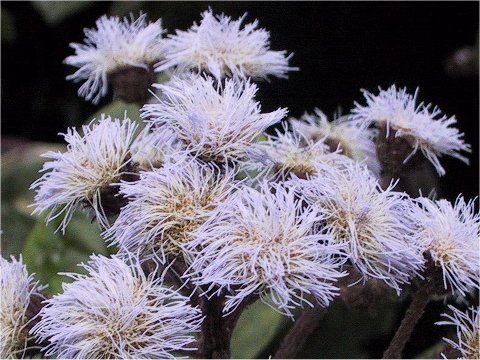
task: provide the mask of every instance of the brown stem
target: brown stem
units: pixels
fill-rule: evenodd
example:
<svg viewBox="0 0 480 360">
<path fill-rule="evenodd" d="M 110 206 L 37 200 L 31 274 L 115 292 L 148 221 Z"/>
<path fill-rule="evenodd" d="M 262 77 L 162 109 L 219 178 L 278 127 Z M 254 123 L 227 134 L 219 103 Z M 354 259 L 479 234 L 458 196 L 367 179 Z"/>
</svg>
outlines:
<svg viewBox="0 0 480 360">
<path fill-rule="evenodd" d="M 245 299 L 238 307 L 235 311 L 224 317 L 223 310 L 225 297 L 222 295 L 218 297 L 212 297 L 211 299 L 201 298 L 201 305 L 205 318 L 202 324 L 202 335 L 199 341 L 199 347 L 198 356 L 204 358 L 220 358 L 224 359 L 229 358 L 231 353 L 230 348 L 231 338 L 236 324 L 243 311 L 259 297 L 251 296 Z"/>
<path fill-rule="evenodd" d="M 287 359 L 294 358 L 303 347 L 307 339 L 317 327 L 327 310 L 327 308 L 324 308 L 317 304 L 312 308 L 308 308 L 303 311 L 299 319 L 295 323 L 293 327 L 286 336 L 273 358 L 276 359 Z"/>
<path fill-rule="evenodd" d="M 417 290 L 411 303 L 409 306 L 401 323 L 389 346 L 383 355 L 383 359 L 400 359 L 404 348 L 406 344 L 409 340 L 416 324 L 423 314 L 426 306 L 430 302 L 432 290 L 428 283 Z"/>
</svg>

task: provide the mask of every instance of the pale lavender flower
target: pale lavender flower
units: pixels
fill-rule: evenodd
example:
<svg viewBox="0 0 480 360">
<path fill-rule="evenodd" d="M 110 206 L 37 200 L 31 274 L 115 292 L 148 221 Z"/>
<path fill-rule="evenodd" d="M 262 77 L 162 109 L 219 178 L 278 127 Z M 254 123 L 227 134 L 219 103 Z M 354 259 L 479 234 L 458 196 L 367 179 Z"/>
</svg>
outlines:
<svg viewBox="0 0 480 360">
<path fill-rule="evenodd" d="M 195 240 L 185 246 L 187 252 L 191 253 L 194 259 L 188 273 L 197 285 L 205 285 L 212 296 L 221 291 L 225 291 L 227 298 L 223 311 L 227 313 L 233 311 L 246 297 L 258 295 L 265 302 L 282 313 L 291 316 L 291 309 L 306 304 L 313 306 L 304 296 L 311 293 L 319 304 L 326 307 L 339 290 L 334 284 L 343 274 L 339 269 L 342 259 L 339 245 L 331 245 L 332 239 L 329 234 L 314 232 L 314 226 L 322 217 L 315 208 L 303 206 L 302 199 L 296 198 L 294 191 L 275 184 L 262 183 L 259 190 L 245 186 L 228 202 L 223 205 L 201 226 L 197 230 Z"/>
<path fill-rule="evenodd" d="M 408 94 L 406 89 L 397 89 L 394 85 L 386 90 L 380 89 L 378 96 L 363 90 L 364 96 L 367 102 L 366 107 L 356 103 L 356 107 L 352 111 L 352 119 L 365 127 L 373 123 L 378 127 L 385 127 L 387 137 L 391 130 L 395 137 L 402 137 L 412 146 L 412 153 L 404 160 L 404 164 L 419 150 L 435 167 L 439 175 L 445 175 L 445 170 L 441 165 L 439 159 L 442 155 L 452 156 L 468 164 L 468 159 L 461 154 L 461 152 L 471 152 L 471 147 L 463 141 L 464 134 L 451 125 L 457 124 L 456 118 L 443 115 L 440 109 L 423 103 L 416 105 L 418 88 L 414 95 Z"/>
<path fill-rule="evenodd" d="M 212 77 L 192 76 L 185 78 L 175 78 L 165 85 L 155 85 L 164 93 L 158 104 L 148 104 L 144 106 L 142 116 L 157 126 L 166 126 L 172 129 L 178 138 L 183 141 L 187 150 L 203 160 L 223 162 L 229 160 L 234 160 L 246 156 L 246 151 L 257 138 L 265 129 L 281 120 L 286 115 L 286 109 L 279 109 L 270 113 L 261 113 L 261 105 L 253 99 L 257 91 L 257 86 L 249 81 L 243 81 L 236 79 L 227 79 L 224 85 L 216 84 Z"/>
<path fill-rule="evenodd" d="M 195 24 L 187 31 L 177 30 L 175 35 L 169 35 L 166 41 L 165 59 L 158 64 L 156 71 L 162 71 L 175 67 L 181 72 L 192 70 L 200 72 L 205 71 L 211 74 L 217 79 L 236 76 L 243 78 L 249 77 L 266 79 L 270 76 L 285 78 L 288 71 L 299 70 L 289 66 L 288 62 L 293 54 L 287 55 L 287 51 L 270 51 L 270 36 L 269 32 L 258 27 L 258 20 L 241 26 L 247 14 L 236 20 L 232 20 L 229 16 L 221 15 L 215 16 L 210 9 L 203 13 L 200 24 Z"/>
<path fill-rule="evenodd" d="M 291 118 L 290 123 L 294 131 L 313 141 L 322 141 L 330 146 L 331 150 L 334 151 L 339 148 L 342 154 L 356 161 L 365 163 L 372 172 L 378 176 L 380 173 L 380 166 L 376 154 L 376 147 L 373 139 L 377 133 L 374 129 L 360 126 L 355 122 L 349 121 L 346 116 L 339 117 L 332 121 L 328 121 L 327 117 L 320 109 L 315 109 L 313 114 L 305 113 L 299 120 Z"/>
<path fill-rule="evenodd" d="M 28 331 L 26 328 L 30 320 L 27 315 L 27 310 L 31 301 L 32 296 L 37 296 L 42 297 L 39 292 L 44 288 L 35 280 L 33 274 L 29 275 L 21 257 L 17 261 L 12 255 L 11 262 L 0 256 L 0 358 L 4 359 L 11 358 L 22 358 L 26 349 L 29 338 Z"/>
<path fill-rule="evenodd" d="M 276 129 L 276 135 L 267 135 L 267 140 L 256 143 L 248 150 L 249 159 L 242 162 L 242 166 L 245 170 L 258 172 L 261 179 L 265 173 L 266 174 L 276 180 L 280 179 L 284 180 L 289 178 L 290 174 L 294 174 L 301 178 L 313 177 L 317 173 L 316 169 L 319 164 L 328 164 L 334 166 L 341 166 L 351 160 L 336 150 L 332 152 L 327 144 L 322 141 L 314 141 L 297 132 L 289 132 L 285 122 L 282 131 Z"/>
<path fill-rule="evenodd" d="M 42 170 L 46 173 L 31 185 L 31 189 L 36 190 L 34 207 L 36 207 L 34 213 L 39 213 L 48 210 L 47 223 L 63 215 L 63 219 L 59 227 L 64 232 L 67 225 L 76 209 L 83 204 L 91 207 L 100 226 L 105 228 L 109 225 L 107 216 L 102 206 L 102 193 L 108 192 L 112 184 L 119 181 L 122 175 L 128 170 L 127 166 L 131 159 L 129 152 L 130 147 L 133 143 L 137 125 L 129 119 L 119 120 L 102 114 L 100 122 L 82 126 L 83 136 L 74 128 L 69 128 L 64 136 L 67 146 L 67 152 L 48 152 L 42 156 L 53 160 L 45 163 Z"/>
<path fill-rule="evenodd" d="M 63 292 L 46 301 L 40 315 L 42 320 L 31 330 L 39 341 L 50 342 L 43 350 L 46 356 L 71 359 L 101 358 L 175 358 L 173 352 L 180 350 L 194 350 L 193 343 L 195 339 L 193 333 L 198 332 L 202 320 L 200 310 L 189 305 L 188 299 L 177 292 L 162 285 L 163 277 L 156 277 L 155 271 L 146 275 L 137 261 L 132 257 L 126 262 L 117 257 L 92 256 L 89 264 L 82 264 L 87 275 L 71 273 L 65 274 L 74 280 L 71 284 L 63 284 Z"/>
<path fill-rule="evenodd" d="M 462 296 L 480 287 L 480 215 L 475 212 L 475 205 L 474 200 L 467 202 L 460 195 L 453 205 L 445 199 L 435 201 L 422 197 L 416 200 L 419 206 L 412 209 L 412 218 L 416 221 L 415 237 L 425 250 L 427 255 L 433 260 L 435 266 L 442 270 L 444 287 L 449 290 Z"/>
<path fill-rule="evenodd" d="M 382 280 L 399 293 L 401 284 L 408 283 L 412 276 L 418 273 L 424 262 L 420 245 L 412 239 L 412 223 L 407 215 L 410 208 L 414 206 L 405 194 L 393 191 L 394 183 L 386 189 L 382 190 L 376 178 L 364 165 L 352 162 L 341 168 L 336 168 L 326 165 L 318 167 L 317 176 L 307 181 L 298 179 L 299 191 L 309 202 L 317 206 L 324 219 L 320 226 L 325 231 L 329 231 L 332 235 L 334 242 L 346 245 L 346 255 L 361 275 L 363 281 L 373 278 Z"/>
<path fill-rule="evenodd" d="M 191 232 L 203 223 L 217 206 L 228 198 L 236 188 L 235 172 L 229 169 L 221 169 L 213 165 L 203 165 L 194 159 L 185 158 L 184 160 L 177 159 L 177 163 L 171 166 L 166 166 L 161 169 L 140 173 L 140 178 L 137 182 L 122 183 L 120 193 L 129 199 L 129 203 L 122 209 L 117 220 L 105 234 L 112 243 L 118 245 L 121 253 L 140 253 L 143 259 L 158 258 L 164 263 L 167 256 L 176 256 L 181 254 L 181 246 L 191 240 Z"/>
<path fill-rule="evenodd" d="M 463 359 L 480 359 L 480 309 L 478 306 L 469 308 L 465 313 L 450 305 L 449 304 L 448 308 L 452 311 L 452 314 L 442 314 L 447 320 L 437 322 L 436 325 L 440 325 L 455 326 L 456 328 L 457 342 L 447 338 L 442 338 L 446 343 L 454 349 L 459 351 Z"/>
<path fill-rule="evenodd" d="M 166 31 L 162 28 L 161 20 L 151 23 L 146 21 L 146 14 L 141 14 L 136 20 L 124 18 L 102 16 L 96 23 L 96 29 L 85 29 L 85 44 L 72 43 L 70 46 L 75 50 L 75 54 L 66 58 L 65 63 L 79 68 L 74 74 L 68 76 L 66 80 L 72 80 L 76 82 L 85 81 L 81 86 L 78 93 L 87 100 L 97 104 L 101 97 L 105 96 L 108 90 L 108 76 L 117 71 L 130 67 L 141 68 L 147 70 L 164 57 L 165 45 L 162 35 Z"/>
</svg>

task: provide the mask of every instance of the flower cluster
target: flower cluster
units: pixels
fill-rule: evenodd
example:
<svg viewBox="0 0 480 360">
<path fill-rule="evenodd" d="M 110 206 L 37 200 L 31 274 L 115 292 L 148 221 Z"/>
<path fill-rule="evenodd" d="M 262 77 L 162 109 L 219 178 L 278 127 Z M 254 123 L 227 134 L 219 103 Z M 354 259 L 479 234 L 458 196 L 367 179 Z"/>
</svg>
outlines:
<svg viewBox="0 0 480 360">
<path fill-rule="evenodd" d="M 40 340 L 50 342 L 44 350 L 46 356 L 55 356 L 61 358 L 167 358 L 174 359 L 173 351 L 181 350 L 196 350 L 191 346 L 194 341 L 193 333 L 198 331 L 202 320 L 200 311 L 187 303 L 187 299 L 171 289 L 162 286 L 163 277 L 155 277 L 155 271 L 146 276 L 140 265 L 132 258 L 127 262 L 115 256 L 108 258 L 101 256 L 93 256 L 88 264 L 82 265 L 87 274 L 64 274 L 74 279 L 72 283 L 63 285 L 64 292 L 49 299 L 40 314 L 42 320 L 31 330 Z"/>
<path fill-rule="evenodd" d="M 330 234 L 315 231 L 315 224 L 323 218 L 314 207 L 303 207 L 303 199 L 295 197 L 294 189 L 263 183 L 259 190 L 248 187 L 242 188 L 231 202 L 219 207 L 217 212 L 198 229 L 194 240 L 186 245 L 188 251 L 194 254 L 194 260 L 191 266 L 194 280 L 198 285 L 208 285 L 210 290 L 218 292 L 225 288 L 228 292 L 224 312 L 233 311 L 247 296 L 258 295 L 264 300 L 268 298 L 281 311 L 289 315 L 292 308 L 309 302 L 305 298 L 305 294 L 312 294 L 324 308 L 338 292 L 338 288 L 332 284 L 343 275 L 339 270 L 342 261 L 340 246 L 332 244 L 333 240 Z"/>
<path fill-rule="evenodd" d="M 418 206 L 412 208 L 414 218 L 416 222 L 416 226 L 413 236 L 421 245 L 425 252 L 442 272 L 444 287 L 453 293 L 457 293 L 463 296 L 469 293 L 475 288 L 479 289 L 480 267 L 480 215 L 475 212 L 475 201 L 466 202 L 460 195 L 454 204 L 444 200 L 433 201 L 423 197 L 416 200 Z"/>
<path fill-rule="evenodd" d="M 156 126 L 165 126 L 173 131 L 177 137 L 183 141 L 187 150 L 197 157 L 207 161 L 215 161 L 220 162 L 233 161 L 246 156 L 246 151 L 256 139 L 260 135 L 270 126 L 280 121 L 286 114 L 286 109 L 281 108 L 270 113 L 261 113 L 261 105 L 253 99 L 257 91 L 257 86 L 249 81 L 244 81 L 236 79 L 227 79 L 224 85 L 217 84 L 212 77 L 202 77 L 193 75 L 186 78 L 175 77 L 167 85 L 155 85 L 162 91 L 163 96 L 158 103 L 144 105 L 142 116 Z"/>
<path fill-rule="evenodd" d="M 38 282 L 34 280 L 34 276 L 28 274 L 26 267 L 23 263 L 21 258 L 17 261 L 13 256 L 10 261 L 0 257 L 0 320 L 0 359 L 23 357 L 27 347 L 27 343 L 29 339 L 28 326 L 32 319 L 29 315 L 32 311 L 28 310 L 34 297 L 42 297 L 39 293 L 43 288 Z"/>
<path fill-rule="evenodd" d="M 177 71 L 194 70 L 199 72 L 206 71 L 217 79 L 236 76 L 241 77 L 261 78 L 265 79 L 269 76 L 286 77 L 287 71 L 298 70 L 288 66 L 288 62 L 292 55 L 287 56 L 286 51 L 270 51 L 270 35 L 265 29 L 258 29 L 258 20 L 241 26 L 247 14 L 236 20 L 224 15 L 215 16 L 209 9 L 203 13 L 200 24 L 195 24 L 187 31 L 177 30 L 175 35 L 169 35 L 166 41 L 165 59 L 158 64 L 156 71 L 163 71 L 173 67 L 177 67 Z"/>
<path fill-rule="evenodd" d="M 441 165 L 439 159 L 442 155 L 449 155 L 461 160 L 468 164 L 468 159 L 460 152 L 471 152 L 470 146 L 463 141 L 464 134 L 451 125 L 457 124 L 456 118 L 443 115 L 440 109 L 423 103 L 416 105 L 418 88 L 414 95 L 408 94 L 406 89 L 397 89 L 394 85 L 386 90 L 381 89 L 377 96 L 367 91 L 363 92 L 368 105 L 362 106 L 357 103 L 351 114 L 352 119 L 364 126 L 374 125 L 384 129 L 385 136 L 389 137 L 391 132 L 394 137 L 401 137 L 410 145 L 411 151 L 403 161 L 405 163 L 419 150 L 435 167 L 439 175 L 445 175 L 445 170 Z"/>
<path fill-rule="evenodd" d="M 85 44 L 72 43 L 71 47 L 75 50 L 75 54 L 66 58 L 65 63 L 79 68 L 74 74 L 67 76 L 68 80 L 80 81 L 85 80 L 78 92 L 81 96 L 96 103 L 108 92 L 108 77 L 117 72 L 132 67 L 147 70 L 163 57 L 165 46 L 163 35 L 165 31 L 162 27 L 161 20 L 151 23 L 147 22 L 146 15 L 142 14 L 136 20 L 132 19 L 102 16 L 96 23 L 97 29 L 85 29 Z"/>
<path fill-rule="evenodd" d="M 346 253 L 352 264 L 362 276 L 363 280 L 374 278 L 383 280 L 399 292 L 401 284 L 407 282 L 422 266 L 424 262 L 421 249 L 417 241 L 412 238 L 412 226 L 408 216 L 412 203 L 404 194 L 393 191 L 394 183 L 385 189 L 381 189 L 377 179 L 367 168 L 360 164 L 351 162 L 346 164 L 341 168 L 336 168 L 325 166 L 319 166 L 317 170 L 317 176 L 308 180 L 300 180 L 299 193 L 303 195 L 309 203 L 317 205 L 319 213 L 324 217 L 320 227 L 332 234 L 335 242 L 347 245 Z"/>
</svg>

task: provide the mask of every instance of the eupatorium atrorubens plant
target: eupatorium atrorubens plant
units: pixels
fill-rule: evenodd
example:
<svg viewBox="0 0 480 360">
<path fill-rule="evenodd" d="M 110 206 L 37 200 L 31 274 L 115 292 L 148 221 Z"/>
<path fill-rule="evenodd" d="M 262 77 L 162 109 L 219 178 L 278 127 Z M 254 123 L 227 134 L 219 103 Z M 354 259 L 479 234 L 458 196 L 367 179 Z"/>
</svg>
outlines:
<svg viewBox="0 0 480 360">
<path fill-rule="evenodd" d="M 413 296 L 406 314 L 383 357 L 399 358 L 427 304 L 434 299 L 457 303 L 457 308 L 473 301 L 479 290 L 479 216 L 476 203 L 459 195 L 453 203 L 402 191 L 396 179 L 404 176 L 414 167 L 429 161 L 440 176 L 447 174 L 439 159 L 446 154 L 468 163 L 466 155 L 471 149 L 455 117 L 443 115 L 437 107 L 417 102 L 417 97 L 394 85 L 376 95 L 364 90 L 365 104 L 355 103 L 349 112 L 330 121 L 319 108 L 298 118 L 285 119 L 288 110 L 279 104 L 268 112 L 258 99 L 257 81 L 284 77 L 297 69 L 292 53 L 270 49 L 270 33 L 255 20 L 250 23 L 208 10 L 187 30 L 165 31 L 160 18 L 150 23 L 146 14 L 131 18 L 101 17 L 93 29 L 85 29 L 85 44 L 71 44 L 74 51 L 64 62 L 77 69 L 68 79 L 82 82 L 78 94 L 95 104 L 111 90 L 115 97 L 138 105 L 142 120 L 117 119 L 105 113 L 80 128 L 69 128 L 63 136 L 67 146 L 63 151 L 47 153 L 41 176 L 30 187 L 35 191 L 34 214 L 45 213 L 47 223 L 54 221 L 64 234 L 76 210 L 84 210 L 97 225 L 112 254 L 108 256 L 93 253 L 77 272 L 60 273 L 66 277 L 61 291 L 48 298 L 21 261 L 0 259 L 2 295 L 0 351 L 1 357 L 52 356 L 60 358 L 173 358 L 185 355 L 200 358 L 230 358 L 232 334 L 244 310 L 259 300 L 293 321 L 290 330 L 269 350 L 274 358 L 294 358 L 334 303 L 343 302 L 350 308 L 357 308 L 359 296 L 374 310 L 379 298 L 394 302 Z M 478 356 L 478 307 L 472 307 L 465 313 L 450 305 L 453 314 L 439 324 L 456 326 L 456 338 L 448 337 L 443 355 L 453 351 L 466 358 Z"/>
</svg>

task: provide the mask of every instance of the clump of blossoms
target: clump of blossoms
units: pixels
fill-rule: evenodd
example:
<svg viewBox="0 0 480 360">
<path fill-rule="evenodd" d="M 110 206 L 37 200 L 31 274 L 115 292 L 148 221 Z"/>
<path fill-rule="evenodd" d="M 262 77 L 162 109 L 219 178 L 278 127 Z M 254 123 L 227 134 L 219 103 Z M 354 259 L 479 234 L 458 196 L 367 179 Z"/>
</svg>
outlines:
<svg viewBox="0 0 480 360">
<path fill-rule="evenodd" d="M 313 141 L 301 134 L 287 131 L 287 127 L 285 123 L 283 127 L 284 132 L 277 130 L 275 135 L 267 135 L 267 140 L 258 142 L 249 149 L 249 159 L 243 162 L 243 168 L 248 171 L 253 171 L 271 176 L 275 179 L 288 179 L 292 173 L 301 178 L 306 178 L 316 175 L 317 171 L 316 169 L 319 164 L 326 164 L 336 167 L 340 167 L 345 163 L 351 161 L 345 156 L 340 154 L 335 150 L 332 152 L 327 144 L 322 141 Z"/>
<path fill-rule="evenodd" d="M 448 307 L 452 312 L 452 314 L 441 314 L 447 319 L 436 323 L 438 325 L 455 326 L 457 341 L 446 338 L 443 339 L 451 349 L 448 350 L 457 352 L 456 356 L 460 355 L 464 359 L 480 359 L 480 310 L 479 306 L 471 307 L 464 312 L 450 305 Z M 447 357 L 443 354 L 444 358 Z"/>
<path fill-rule="evenodd" d="M 347 245 L 345 253 L 364 281 L 370 278 L 374 278 L 382 280 L 400 293 L 400 284 L 408 282 L 412 276 L 418 272 L 424 262 L 420 245 L 412 236 L 412 227 L 407 216 L 412 206 L 411 200 L 407 198 L 405 194 L 393 191 L 394 183 L 385 189 L 381 188 L 377 179 L 367 168 L 360 164 L 352 162 L 340 168 L 324 166 L 319 166 L 315 177 L 307 180 L 299 180 L 299 193 L 310 203 L 318 206 L 318 211 L 323 218 L 319 226 L 333 235 L 333 242 Z"/>
<path fill-rule="evenodd" d="M 142 172 L 138 181 L 121 183 L 120 192 L 129 200 L 128 204 L 122 209 L 114 225 L 106 231 L 106 236 L 111 239 L 114 244 L 118 244 L 121 252 L 140 252 L 145 258 L 160 257 L 164 263 L 166 257 L 174 257 L 181 254 L 181 246 L 193 239 L 191 232 L 204 222 L 218 205 L 227 200 L 235 190 L 236 186 L 235 173 L 228 169 L 221 169 L 214 165 L 199 163 L 196 159 L 185 157 L 181 163 L 155 170 Z"/>
<path fill-rule="evenodd" d="M 332 121 L 329 121 L 326 115 L 318 109 L 314 109 L 314 114 L 305 113 L 300 119 L 289 119 L 294 132 L 300 134 L 306 138 L 315 142 L 321 141 L 328 145 L 333 153 L 338 148 L 342 154 L 358 162 L 364 161 L 372 172 L 378 175 L 380 174 L 380 165 L 375 153 L 375 146 L 373 140 L 376 134 L 374 129 L 359 126 L 357 122 L 350 121 L 347 116 L 339 117 Z"/>
<path fill-rule="evenodd" d="M 165 31 L 161 24 L 161 19 L 151 24 L 146 19 L 146 15 L 142 14 L 136 19 L 123 18 L 102 16 L 96 23 L 96 29 L 85 29 L 85 44 L 72 43 L 71 47 L 75 50 L 75 54 L 66 58 L 64 63 L 79 68 L 74 74 L 68 76 L 67 79 L 77 82 L 84 81 L 79 89 L 78 94 L 86 99 L 96 103 L 107 94 L 109 82 L 112 82 L 115 89 L 124 91 L 117 95 L 130 102 L 140 101 L 146 98 L 148 88 L 155 80 L 152 70 L 154 64 L 161 60 L 165 51 L 165 45 L 163 35 Z"/>
<path fill-rule="evenodd" d="M 297 198 L 293 189 L 271 185 L 265 182 L 261 185 L 259 190 L 248 187 L 242 188 L 231 202 L 219 207 L 210 219 L 197 229 L 196 239 L 186 245 L 188 251 L 192 253 L 195 259 L 191 265 L 194 281 L 199 285 L 208 285 L 210 290 L 218 292 L 227 288 L 228 295 L 223 312 L 233 311 L 246 297 L 254 295 L 260 296 L 263 301 L 267 298 L 282 312 L 291 315 L 291 309 L 309 302 L 305 298 L 305 294 L 311 294 L 325 308 L 339 291 L 333 284 L 343 275 L 339 270 L 342 260 L 340 246 L 332 244 L 333 240 L 330 233 L 315 232 L 315 224 L 323 218 L 314 207 L 303 207 L 303 198 Z"/>
<path fill-rule="evenodd" d="M 247 14 L 234 21 L 224 14 L 214 15 L 211 10 L 203 12 L 200 24 L 195 24 L 187 31 L 176 30 L 176 34 L 167 36 L 164 58 L 157 66 L 156 71 L 164 71 L 173 67 L 179 72 L 191 71 L 209 73 L 218 80 L 227 77 L 235 77 L 259 79 L 266 79 L 270 76 L 285 77 L 289 71 L 299 69 L 290 67 L 288 63 L 292 55 L 287 55 L 287 51 L 276 51 L 270 50 L 270 33 L 264 29 L 258 29 L 258 21 L 242 25 Z"/>
<path fill-rule="evenodd" d="M 412 216 L 416 222 L 416 228 L 414 234 L 416 241 L 420 243 L 427 256 L 431 258 L 434 267 L 441 270 L 444 288 L 452 293 L 457 293 L 463 296 L 469 293 L 475 288 L 480 288 L 480 270 L 479 266 L 480 260 L 480 215 L 475 212 L 475 201 L 466 202 L 463 197 L 459 196 L 454 204 L 444 199 L 435 201 L 422 197 L 415 200 L 419 206 L 412 208 Z"/>
<path fill-rule="evenodd" d="M 191 346 L 194 341 L 193 333 L 198 332 L 202 320 L 200 311 L 188 304 L 188 299 L 177 292 L 162 285 L 163 278 L 155 276 L 155 271 L 147 275 L 135 259 L 131 258 L 126 261 L 114 256 L 110 258 L 99 256 L 93 256 L 88 264 L 83 265 L 87 275 L 72 273 L 67 275 L 73 279 L 72 283 L 63 285 L 64 292 L 46 301 L 40 314 L 41 320 L 31 331 L 43 341 L 49 341 L 48 346 L 44 350 L 46 356 L 55 356 L 61 358 L 175 358 L 172 352 L 180 350 L 196 350 Z"/>
<path fill-rule="evenodd" d="M 164 126 L 172 130 L 178 138 L 182 140 L 187 150 L 202 160 L 219 162 L 234 161 L 246 156 L 246 152 L 256 140 L 267 128 L 281 120 L 286 114 L 286 109 L 281 108 L 270 113 L 261 113 L 261 106 L 254 98 L 257 91 L 257 86 L 248 80 L 227 79 L 224 84 L 217 84 L 213 78 L 193 75 L 186 78 L 176 77 L 165 85 L 155 85 L 163 94 L 158 103 L 144 105 L 142 116 L 155 126 Z"/>
<path fill-rule="evenodd" d="M 352 111 L 352 119 L 364 126 L 374 125 L 381 130 L 377 139 L 382 142 L 382 137 L 389 139 L 402 139 L 398 145 L 401 149 L 399 162 L 391 165 L 398 168 L 407 163 L 418 150 L 433 164 L 439 175 L 445 175 L 445 169 L 441 166 L 439 158 L 443 155 L 448 155 L 456 158 L 468 164 L 468 160 L 462 153 L 471 151 L 470 145 L 465 143 L 463 134 L 457 128 L 453 127 L 457 122 L 456 118 L 443 115 L 440 109 L 429 104 L 421 103 L 417 105 L 417 90 L 414 95 L 409 94 L 406 89 L 397 89 L 394 85 L 386 90 L 380 89 L 378 96 L 367 91 L 363 91 L 364 96 L 367 103 L 364 107 L 356 102 L 356 106 Z M 392 160 L 387 159 L 390 154 L 386 153 L 379 159 L 387 163 Z M 377 151 L 383 152 L 380 147 Z"/>
<path fill-rule="evenodd" d="M 369 300 L 387 290 L 394 294 L 411 293 L 414 298 L 384 357 L 398 359 L 428 301 L 449 292 L 467 302 L 479 287 L 479 216 L 473 203 L 459 197 L 455 204 L 423 198 L 415 199 L 395 190 L 396 181 L 385 181 L 385 175 L 402 177 L 420 150 L 442 176 L 445 172 L 438 159 L 447 154 L 468 162 L 462 154 L 471 150 L 452 117 L 443 116 L 437 108 L 416 103 L 416 97 L 393 86 L 376 96 L 365 91 L 367 106 L 356 105 L 351 114 L 329 122 L 321 111 L 282 123 L 288 109 L 281 108 L 266 114 L 257 100 L 255 80 L 285 76 L 294 69 L 286 52 L 270 50 L 270 34 L 255 22 L 243 25 L 244 16 L 237 20 L 207 10 L 200 23 L 166 36 L 159 20 L 149 24 L 144 14 L 135 20 L 101 17 L 95 29 L 86 30 L 86 45 L 73 44 L 76 53 L 65 60 L 80 69 L 68 78 L 84 82 L 78 94 L 97 103 L 111 83 L 116 96 L 139 105 L 146 127 L 141 130 L 134 121 L 103 116 L 78 130 L 71 128 L 63 135 L 68 145 L 65 152 L 48 152 L 42 175 L 34 184 L 36 213 L 48 211 L 47 222 L 58 219 L 63 232 L 76 209 L 89 208 L 115 255 L 108 257 L 94 255 L 82 267 L 83 274 L 66 273 L 71 282 L 63 285 L 63 291 L 40 304 L 41 311 L 29 311 L 33 299 L 41 298 L 40 290 L 21 262 L 1 260 L 2 300 L 1 354 L 5 357 L 26 355 L 25 350 L 42 348 L 44 355 L 65 358 L 172 358 L 187 355 L 203 358 L 230 358 L 230 343 L 235 325 L 245 308 L 259 299 L 296 322 L 273 357 L 294 359 L 333 301 L 349 302 L 357 293 Z M 452 323 L 459 326 L 458 343 L 449 342 L 466 357 L 479 355 L 473 343 L 478 337 L 478 309 L 467 317 L 455 311 Z M 168 81 L 156 84 L 153 69 L 170 73 Z M 150 86 L 158 91 L 152 100 L 148 99 Z M 295 319 L 295 310 L 303 313 Z"/>
<path fill-rule="evenodd" d="M 29 324 L 34 320 L 31 314 L 35 312 L 35 304 L 39 299 L 43 298 L 40 292 L 43 288 L 38 282 L 34 280 L 34 275 L 29 275 L 21 257 L 18 261 L 12 256 L 10 261 L 0 257 L 0 286 L 1 290 L 0 295 L 0 358 L 4 359 L 9 358 L 23 358 L 28 348 L 28 344 L 31 339 L 29 333 Z"/>
</svg>

